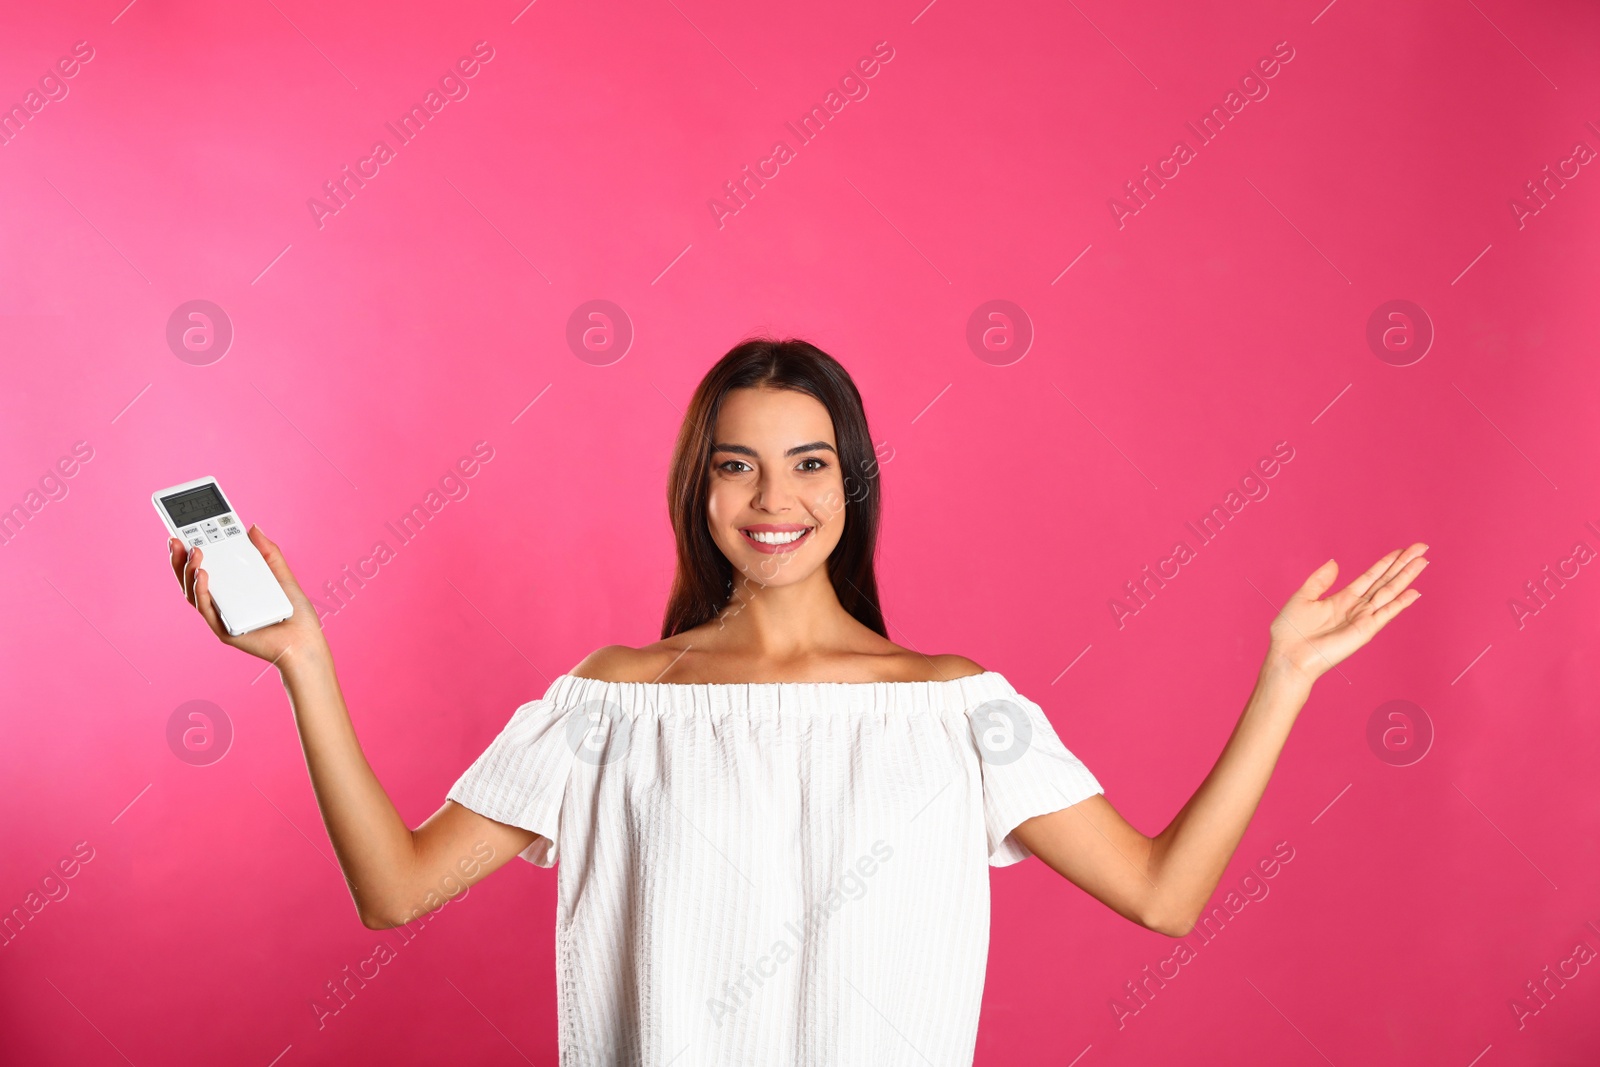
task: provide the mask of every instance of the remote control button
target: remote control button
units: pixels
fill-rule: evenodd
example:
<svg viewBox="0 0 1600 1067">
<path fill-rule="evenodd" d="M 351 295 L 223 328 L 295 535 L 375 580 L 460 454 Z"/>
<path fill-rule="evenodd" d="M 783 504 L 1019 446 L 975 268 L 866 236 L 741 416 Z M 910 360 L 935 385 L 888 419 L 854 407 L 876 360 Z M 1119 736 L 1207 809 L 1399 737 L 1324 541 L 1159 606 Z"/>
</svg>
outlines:
<svg viewBox="0 0 1600 1067">
<path fill-rule="evenodd" d="M 226 536 L 231 537 L 241 535 L 243 531 L 238 525 L 231 525 L 226 530 Z"/>
<path fill-rule="evenodd" d="M 190 526 L 183 529 L 182 533 L 186 537 L 192 536 L 198 533 L 199 527 L 197 526 Z"/>
<path fill-rule="evenodd" d="M 222 526 L 231 526 L 235 524 L 235 518 L 230 514 L 221 517 L 218 521 Z"/>
<path fill-rule="evenodd" d="M 197 533 L 189 537 L 189 545 L 196 547 L 203 546 L 206 542 L 204 536 Z"/>
<path fill-rule="evenodd" d="M 222 540 L 223 536 L 218 530 L 211 528 L 207 528 L 205 532 L 207 541 L 214 542 Z"/>
</svg>

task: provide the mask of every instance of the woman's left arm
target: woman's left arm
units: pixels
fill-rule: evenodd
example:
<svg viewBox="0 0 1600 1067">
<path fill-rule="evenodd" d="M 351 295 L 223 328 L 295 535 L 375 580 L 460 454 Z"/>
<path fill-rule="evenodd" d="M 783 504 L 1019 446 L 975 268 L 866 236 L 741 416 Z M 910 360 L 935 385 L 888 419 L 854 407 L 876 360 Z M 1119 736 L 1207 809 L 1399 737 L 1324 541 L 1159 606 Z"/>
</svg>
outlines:
<svg viewBox="0 0 1600 1067">
<path fill-rule="evenodd" d="M 1422 594 L 1407 587 L 1427 565 L 1424 542 L 1388 554 L 1338 593 L 1321 600 L 1338 573 L 1333 559 L 1315 570 L 1273 621 L 1268 652 L 1244 711 L 1210 773 L 1168 826 L 1153 839 L 1136 830 L 1099 794 L 1065 809 L 1029 819 L 1014 829 L 1016 839 L 1057 872 L 1128 919 L 1173 937 L 1189 933 L 1215 889 L 1258 804 L 1292 726 L 1316 679 L 1362 646 Z"/>
</svg>

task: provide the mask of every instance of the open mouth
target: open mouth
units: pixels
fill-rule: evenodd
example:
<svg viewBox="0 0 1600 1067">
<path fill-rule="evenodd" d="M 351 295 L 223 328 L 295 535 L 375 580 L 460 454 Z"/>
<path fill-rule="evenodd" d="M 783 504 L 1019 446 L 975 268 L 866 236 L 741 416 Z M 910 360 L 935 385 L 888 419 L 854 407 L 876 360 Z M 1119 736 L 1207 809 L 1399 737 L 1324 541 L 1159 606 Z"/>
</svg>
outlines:
<svg viewBox="0 0 1600 1067">
<path fill-rule="evenodd" d="M 808 539 L 814 528 L 797 524 L 762 524 L 749 527 L 741 528 L 740 533 L 747 543 L 759 551 L 770 554 L 794 551 Z"/>
</svg>

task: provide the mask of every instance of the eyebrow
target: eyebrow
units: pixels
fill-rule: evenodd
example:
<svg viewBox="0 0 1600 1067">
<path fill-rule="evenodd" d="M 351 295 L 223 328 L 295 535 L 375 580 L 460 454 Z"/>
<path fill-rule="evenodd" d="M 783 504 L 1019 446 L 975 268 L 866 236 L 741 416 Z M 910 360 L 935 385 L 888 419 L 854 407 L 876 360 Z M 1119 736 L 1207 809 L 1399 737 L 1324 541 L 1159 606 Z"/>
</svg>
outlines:
<svg viewBox="0 0 1600 1067">
<path fill-rule="evenodd" d="M 788 457 L 808 452 L 825 450 L 837 454 L 834 447 L 823 441 L 816 441 L 809 443 L 795 446 L 788 449 L 784 452 L 784 456 Z M 759 459 L 757 451 L 744 445 L 730 444 L 713 444 L 712 453 L 723 452 L 745 455 Z"/>
</svg>

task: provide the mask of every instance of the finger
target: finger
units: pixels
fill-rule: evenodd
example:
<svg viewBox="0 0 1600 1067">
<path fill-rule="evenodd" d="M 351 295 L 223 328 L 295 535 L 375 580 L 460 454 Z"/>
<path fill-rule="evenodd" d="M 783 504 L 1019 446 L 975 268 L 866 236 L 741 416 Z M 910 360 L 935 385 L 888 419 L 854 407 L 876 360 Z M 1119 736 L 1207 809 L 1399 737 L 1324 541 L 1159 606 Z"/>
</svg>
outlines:
<svg viewBox="0 0 1600 1067">
<path fill-rule="evenodd" d="M 1419 541 L 1404 550 L 1395 559 L 1374 585 L 1374 589 L 1380 589 L 1385 582 L 1394 581 L 1395 577 L 1415 560 L 1427 551 L 1427 545 Z"/>
<path fill-rule="evenodd" d="M 1312 601 L 1319 600 L 1337 577 L 1338 566 L 1335 560 L 1330 559 L 1310 574 L 1296 594 Z"/>
<path fill-rule="evenodd" d="M 201 614 L 216 635 L 224 639 L 229 636 L 210 596 L 209 587 L 209 574 L 202 569 L 198 571 L 195 586 L 197 605 Z"/>
<path fill-rule="evenodd" d="M 1399 571 L 1376 588 L 1370 598 L 1368 606 L 1372 609 L 1379 609 L 1390 603 L 1406 590 L 1407 586 L 1428 566 L 1430 561 L 1419 556 L 1413 558 Z"/>
<path fill-rule="evenodd" d="M 265 535 L 258 525 L 253 524 L 246 534 L 261 553 L 274 575 L 285 588 L 297 592 L 302 592 L 279 547 Z"/>
<path fill-rule="evenodd" d="M 1368 591 L 1366 595 L 1370 597 L 1375 590 L 1381 589 L 1384 584 L 1392 580 L 1407 566 L 1414 560 L 1422 555 L 1429 546 L 1418 541 L 1400 552 L 1385 571 Z"/>
<path fill-rule="evenodd" d="M 1411 589 L 1395 597 L 1376 611 L 1370 617 L 1373 621 L 1373 632 L 1375 633 L 1402 611 L 1416 601 L 1422 595 L 1419 590 Z"/>
<path fill-rule="evenodd" d="M 186 545 L 180 538 L 169 538 L 168 544 L 169 556 L 169 563 L 182 590 L 184 583 L 184 576 L 183 572 L 186 561 Z"/>
<path fill-rule="evenodd" d="M 1422 543 L 1416 543 L 1399 553 L 1385 570 L 1366 591 L 1362 598 L 1370 604 L 1381 596 L 1384 603 L 1402 589 L 1404 585 L 1391 589 L 1388 595 L 1384 596 L 1385 587 L 1394 582 L 1419 558 L 1428 546 Z M 1406 580 L 1416 577 L 1413 572 Z"/>
<path fill-rule="evenodd" d="M 1401 554 L 1401 550 L 1394 550 L 1381 558 L 1365 572 L 1353 580 L 1340 592 L 1340 596 L 1363 597 L 1368 592 Z"/>
<path fill-rule="evenodd" d="M 193 605 L 197 606 L 195 590 L 196 574 L 199 568 L 203 553 L 201 549 L 197 547 L 188 553 L 188 557 L 185 567 L 183 580 L 185 597 Z"/>
</svg>

